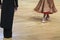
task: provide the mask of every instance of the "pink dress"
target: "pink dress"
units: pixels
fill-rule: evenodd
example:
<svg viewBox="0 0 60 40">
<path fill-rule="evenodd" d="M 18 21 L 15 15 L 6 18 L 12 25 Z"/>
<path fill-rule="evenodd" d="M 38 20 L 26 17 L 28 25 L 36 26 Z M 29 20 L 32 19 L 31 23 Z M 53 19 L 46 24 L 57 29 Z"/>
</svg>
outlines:
<svg viewBox="0 0 60 40">
<path fill-rule="evenodd" d="M 54 2 L 53 0 L 40 0 L 34 10 L 37 12 L 42 13 L 46 12 L 55 13 L 57 11 L 55 7 Z"/>
</svg>

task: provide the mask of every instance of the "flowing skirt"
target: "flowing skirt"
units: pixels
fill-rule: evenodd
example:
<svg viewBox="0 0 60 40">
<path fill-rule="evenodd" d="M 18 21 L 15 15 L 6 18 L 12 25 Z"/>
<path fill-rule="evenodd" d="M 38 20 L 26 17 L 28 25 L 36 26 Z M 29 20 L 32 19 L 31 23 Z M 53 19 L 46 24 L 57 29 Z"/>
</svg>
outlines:
<svg viewBox="0 0 60 40">
<path fill-rule="evenodd" d="M 52 0 L 40 0 L 37 5 L 34 9 L 36 12 L 42 13 L 46 12 L 55 13 L 57 11 L 55 5 L 54 6 L 54 1 Z"/>
</svg>

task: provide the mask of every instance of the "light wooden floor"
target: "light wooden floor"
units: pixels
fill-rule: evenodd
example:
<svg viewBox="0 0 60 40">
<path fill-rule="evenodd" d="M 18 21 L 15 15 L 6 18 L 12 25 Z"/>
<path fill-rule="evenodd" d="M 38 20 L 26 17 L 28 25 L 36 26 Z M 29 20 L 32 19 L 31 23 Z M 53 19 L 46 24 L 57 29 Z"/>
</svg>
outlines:
<svg viewBox="0 0 60 40">
<path fill-rule="evenodd" d="M 39 19 L 41 19 L 43 15 L 38 13 L 33 10 L 37 4 L 39 0 L 19 0 L 19 7 L 17 11 L 15 13 L 13 27 L 13 38 L 9 39 L 4 39 L 3 36 L 2 32 L 3 34 L 3 30 L 4 29 L 0 28 L 0 40 L 4 40 L 2 39 L 7 40 L 60 40 L 60 0 L 54 0 L 56 5 L 56 7 L 58 11 L 58 12 L 51 15 L 49 16 L 51 16 L 50 21 L 49 21 L 46 23 L 41 23 L 41 20 Z"/>
</svg>

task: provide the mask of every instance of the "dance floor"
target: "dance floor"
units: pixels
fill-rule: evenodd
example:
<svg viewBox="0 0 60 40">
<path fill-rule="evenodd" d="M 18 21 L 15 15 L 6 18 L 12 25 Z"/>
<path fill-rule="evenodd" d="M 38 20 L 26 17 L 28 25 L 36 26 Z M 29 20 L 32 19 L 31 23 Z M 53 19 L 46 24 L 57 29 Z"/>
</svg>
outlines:
<svg viewBox="0 0 60 40">
<path fill-rule="evenodd" d="M 0 28 L 0 40 L 60 40 L 60 0 L 54 0 L 55 2 L 56 7 L 58 11 L 56 13 L 52 14 L 50 14 L 50 20 L 45 23 L 43 23 L 42 24 L 41 19 L 43 15 L 43 14 L 35 12 L 34 9 L 37 4 L 39 0 L 19 0 L 19 5 L 18 9 L 15 13 L 14 17 L 13 28 L 12 33 L 13 31 L 13 37 L 9 39 L 3 38 L 3 30 L 4 29 Z"/>
</svg>

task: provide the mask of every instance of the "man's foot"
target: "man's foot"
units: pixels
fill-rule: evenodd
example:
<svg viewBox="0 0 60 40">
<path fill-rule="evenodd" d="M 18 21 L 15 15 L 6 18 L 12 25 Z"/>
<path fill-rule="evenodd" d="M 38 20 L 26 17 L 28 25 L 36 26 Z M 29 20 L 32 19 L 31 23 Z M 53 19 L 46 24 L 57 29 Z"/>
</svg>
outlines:
<svg viewBox="0 0 60 40">
<path fill-rule="evenodd" d="M 12 38 L 3 38 L 3 40 L 12 40 Z"/>
</svg>

